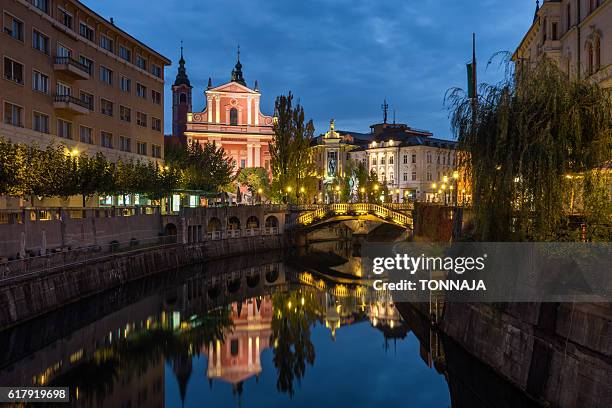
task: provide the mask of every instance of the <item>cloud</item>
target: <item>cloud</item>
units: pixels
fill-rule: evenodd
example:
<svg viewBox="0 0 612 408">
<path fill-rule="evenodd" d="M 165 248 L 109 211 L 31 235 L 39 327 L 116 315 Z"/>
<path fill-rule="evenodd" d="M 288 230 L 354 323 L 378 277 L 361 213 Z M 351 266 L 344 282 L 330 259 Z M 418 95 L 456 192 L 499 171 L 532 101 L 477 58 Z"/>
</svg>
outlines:
<svg viewBox="0 0 612 408">
<path fill-rule="evenodd" d="M 367 132 L 370 124 L 381 119 L 380 105 L 385 96 L 397 114 L 397 120 L 415 127 L 429 129 L 441 137 L 450 137 L 448 116 L 442 105 L 445 91 L 454 86 L 465 87 L 465 64 L 471 57 L 471 33 L 476 32 L 478 36 L 479 81 L 496 82 L 500 75 L 499 69 L 485 69 L 486 61 L 495 51 L 515 49 L 532 21 L 534 4 L 530 1 L 485 0 L 481 1 L 425 0 L 416 1 L 390 0 L 382 2 L 367 0 L 314 0 L 298 2 L 279 0 L 258 1 L 246 0 L 207 2 L 192 0 L 130 0 L 109 0 L 102 2 L 85 0 L 86 4 L 103 16 L 113 17 L 121 28 L 173 60 L 177 61 L 180 41 L 184 41 L 188 73 L 194 87 L 194 108 L 201 109 L 204 105 L 203 93 L 209 76 L 217 84 L 227 81 L 235 61 L 236 45 L 241 44 L 241 59 L 246 80 L 251 85 L 258 79 L 263 93 L 262 109 L 271 114 L 275 97 L 290 90 L 301 99 L 308 116 L 313 118 L 318 132 L 326 131 L 330 117 L 335 117 L 338 128 Z M 175 65 L 166 69 L 166 133 L 171 130 L 171 95 L 169 87 L 177 72 Z"/>
</svg>

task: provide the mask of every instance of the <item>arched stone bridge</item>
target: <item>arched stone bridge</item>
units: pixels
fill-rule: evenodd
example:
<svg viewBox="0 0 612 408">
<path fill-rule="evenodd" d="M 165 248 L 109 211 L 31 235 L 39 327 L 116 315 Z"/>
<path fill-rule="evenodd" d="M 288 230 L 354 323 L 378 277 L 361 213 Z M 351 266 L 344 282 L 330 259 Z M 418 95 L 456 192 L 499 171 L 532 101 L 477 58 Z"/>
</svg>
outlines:
<svg viewBox="0 0 612 408">
<path fill-rule="evenodd" d="M 350 219 L 366 219 L 371 218 L 382 222 L 396 225 L 404 228 L 413 229 L 414 224 L 412 214 L 412 206 L 408 204 L 395 204 L 382 205 L 370 203 L 341 203 L 339 204 L 319 205 L 315 207 L 311 207 L 309 211 L 304 212 L 297 216 L 297 217 L 292 225 L 312 227 L 324 223 L 335 221 L 340 221 Z"/>
</svg>

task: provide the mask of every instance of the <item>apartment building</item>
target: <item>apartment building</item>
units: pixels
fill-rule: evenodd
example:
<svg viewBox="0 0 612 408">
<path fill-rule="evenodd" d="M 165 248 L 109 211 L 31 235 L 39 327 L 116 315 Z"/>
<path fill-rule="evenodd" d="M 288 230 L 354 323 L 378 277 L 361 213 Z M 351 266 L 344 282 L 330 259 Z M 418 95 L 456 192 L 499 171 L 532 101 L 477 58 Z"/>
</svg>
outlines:
<svg viewBox="0 0 612 408">
<path fill-rule="evenodd" d="M 610 40 L 612 36 L 612 0 L 544 0 L 541 6 L 538 0 L 533 22 L 514 54 L 512 58 L 518 69 L 533 64 L 545 56 L 556 62 L 562 70 L 574 77 L 587 78 L 605 88 L 612 88 L 612 44 Z"/>
<path fill-rule="evenodd" d="M 171 61 L 118 27 L 113 20 L 107 21 L 79 1 L 71 0 L 3 0 L 0 4 L 2 16 L 2 31 L 0 35 L 0 57 L 2 61 L 2 78 L 0 82 L 0 107 L 3 119 L 0 125 L 0 136 L 15 142 L 36 143 L 43 148 L 51 142 L 62 143 L 74 154 L 94 154 L 101 151 L 112 162 L 120 159 L 163 160 L 164 98 L 164 69 Z"/>
<path fill-rule="evenodd" d="M 435 138 L 430 132 L 411 128 L 403 124 L 381 124 L 379 129 L 374 129 L 374 136 L 366 149 L 368 168 L 377 175 L 380 182 L 387 185 L 391 192 L 394 201 L 399 202 L 407 200 L 413 200 L 430 202 L 441 201 L 450 190 L 445 192 L 440 189 L 444 182 L 456 192 L 457 186 L 453 185 L 453 174 L 457 168 L 457 143 L 453 141 Z"/>
</svg>

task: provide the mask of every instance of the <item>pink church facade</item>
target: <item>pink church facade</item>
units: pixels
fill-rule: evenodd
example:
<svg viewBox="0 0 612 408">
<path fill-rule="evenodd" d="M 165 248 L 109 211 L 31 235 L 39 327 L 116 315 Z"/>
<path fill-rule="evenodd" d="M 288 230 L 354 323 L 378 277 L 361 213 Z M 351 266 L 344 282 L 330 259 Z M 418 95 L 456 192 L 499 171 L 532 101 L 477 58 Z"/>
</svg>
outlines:
<svg viewBox="0 0 612 408">
<path fill-rule="evenodd" d="M 232 73 L 231 80 L 227 83 L 214 87 L 210 78 L 208 88 L 205 92 L 206 100 L 206 108 L 201 112 L 191 112 L 187 114 L 185 137 L 188 142 L 193 141 L 200 143 L 214 143 L 219 147 L 224 149 L 229 157 L 233 159 L 236 172 L 241 168 L 262 167 L 270 172 L 270 158 L 268 143 L 272 140 L 274 117 L 263 114 L 260 109 L 261 94 L 256 81 L 253 88 L 248 87 L 242 75 L 242 66 L 239 59 Z"/>
</svg>

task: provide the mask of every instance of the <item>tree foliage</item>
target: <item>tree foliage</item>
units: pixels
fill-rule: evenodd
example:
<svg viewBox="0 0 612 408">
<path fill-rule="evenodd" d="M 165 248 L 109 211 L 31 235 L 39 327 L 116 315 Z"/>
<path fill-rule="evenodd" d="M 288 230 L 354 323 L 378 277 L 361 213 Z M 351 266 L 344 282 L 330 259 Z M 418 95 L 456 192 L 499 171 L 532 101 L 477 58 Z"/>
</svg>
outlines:
<svg viewBox="0 0 612 408">
<path fill-rule="evenodd" d="M 226 154 L 223 148 L 219 148 L 213 143 L 209 143 L 201 144 L 197 142 L 192 142 L 186 145 L 179 144 L 166 146 L 165 160 L 171 170 L 178 172 L 179 188 L 185 190 L 195 190 L 211 192 L 219 192 L 223 186 L 227 185 L 232 182 L 234 163 Z"/>
<path fill-rule="evenodd" d="M 275 107 L 277 119 L 274 125 L 274 138 L 269 144 L 273 180 L 272 184 L 271 193 L 276 200 L 286 195 L 291 201 L 297 199 L 300 194 L 302 199 L 312 194 L 316 186 L 314 163 L 311 159 L 309 149 L 314 133 L 314 126 L 311 119 L 306 124 L 304 110 L 299 102 L 294 106 L 292 92 L 286 96 L 282 95 L 276 98 Z M 291 191 L 287 191 L 288 187 Z"/>
<path fill-rule="evenodd" d="M 523 70 L 514 75 L 510 73 L 497 85 L 481 85 L 477 103 L 468 98 L 462 90 L 454 89 L 447 94 L 446 102 L 450 109 L 452 126 L 458 139 L 460 148 L 470 152 L 460 164 L 471 178 L 478 239 L 494 241 L 511 240 L 532 240 L 547 241 L 560 239 L 568 225 L 566 192 L 573 188 L 577 177 L 595 180 L 594 174 L 610 162 L 612 141 L 612 108 L 610 92 L 586 80 L 570 78 L 551 61 L 545 60 L 536 66 Z M 610 224 L 609 192 L 601 188 L 594 188 L 593 182 L 584 182 L 578 189 L 591 219 L 591 225 Z M 608 211 L 592 208 L 595 203 L 608 204 Z M 594 234 L 588 239 L 598 239 Z"/>
</svg>

